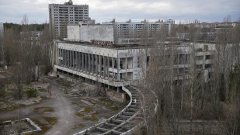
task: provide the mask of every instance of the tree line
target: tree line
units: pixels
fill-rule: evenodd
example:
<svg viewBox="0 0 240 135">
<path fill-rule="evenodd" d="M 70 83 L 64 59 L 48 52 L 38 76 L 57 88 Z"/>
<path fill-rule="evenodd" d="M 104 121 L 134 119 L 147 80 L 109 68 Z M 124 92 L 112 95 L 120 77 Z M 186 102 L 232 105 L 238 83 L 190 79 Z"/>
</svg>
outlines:
<svg viewBox="0 0 240 135">
<path fill-rule="evenodd" d="M 17 85 L 18 93 L 15 95 L 21 98 L 22 89 L 22 85 L 31 83 L 33 81 L 38 80 L 40 73 L 47 74 L 51 70 L 50 57 L 50 47 L 52 42 L 49 33 L 49 24 L 43 24 L 40 25 L 36 24 L 28 24 L 28 20 L 26 16 L 24 16 L 21 24 L 17 24 L 5 23 L 4 26 L 4 35 L 2 40 L 0 55 L 0 59 L 3 65 L 11 74 L 11 82 Z M 37 38 L 33 38 L 33 31 L 41 31 Z"/>
<path fill-rule="evenodd" d="M 189 55 L 182 55 L 179 51 L 179 46 L 175 44 L 165 44 L 165 41 L 170 39 L 168 37 L 175 36 L 185 28 L 187 27 L 183 25 L 177 25 L 170 34 L 156 34 L 157 46 L 159 47 L 151 52 L 152 57 L 151 57 L 147 71 L 147 76 L 144 83 L 144 91 L 152 90 L 156 93 L 159 105 L 156 115 L 152 118 L 147 117 L 146 128 L 145 134 L 157 135 L 163 133 L 175 135 L 184 134 L 208 134 L 204 129 L 196 130 L 193 122 L 199 120 L 205 122 L 217 121 L 219 125 L 217 128 L 217 134 L 222 135 L 236 135 L 240 134 L 240 66 L 240 27 L 239 23 L 234 27 L 229 29 L 221 29 L 215 32 L 215 36 L 214 40 L 215 46 L 214 57 L 211 58 L 212 63 L 211 68 L 212 69 L 211 76 L 207 82 L 203 76 L 204 71 L 197 68 L 195 64 L 197 60 L 195 56 L 197 52 L 195 45 L 201 37 L 201 30 L 193 25 L 187 28 L 187 32 L 190 38 L 192 51 Z M 185 127 L 182 127 L 181 122 L 189 120 L 189 126 Z M 192 68 L 184 67 L 180 67 L 181 64 L 190 64 Z M 182 68 L 181 74 L 179 77 L 179 72 L 178 68 Z M 187 133 L 182 130 L 181 127 L 188 131 Z"/>
</svg>

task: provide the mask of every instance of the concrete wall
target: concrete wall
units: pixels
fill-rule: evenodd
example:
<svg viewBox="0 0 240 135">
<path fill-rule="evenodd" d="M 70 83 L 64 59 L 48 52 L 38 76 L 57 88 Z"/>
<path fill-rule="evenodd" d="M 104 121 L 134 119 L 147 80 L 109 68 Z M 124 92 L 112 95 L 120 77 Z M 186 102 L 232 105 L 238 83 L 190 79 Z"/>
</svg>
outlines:
<svg viewBox="0 0 240 135">
<path fill-rule="evenodd" d="M 78 25 L 68 25 L 67 28 L 67 40 L 74 41 L 80 41 L 80 26 Z"/>
<path fill-rule="evenodd" d="M 80 40 L 85 41 L 91 42 L 89 41 L 93 40 L 110 41 L 114 42 L 114 32 L 113 25 L 84 25 L 80 27 Z"/>
<path fill-rule="evenodd" d="M 120 93 L 116 91 L 110 90 L 109 89 L 106 93 L 109 98 L 113 101 L 124 103 L 126 100 L 126 98 L 125 93 Z"/>
</svg>

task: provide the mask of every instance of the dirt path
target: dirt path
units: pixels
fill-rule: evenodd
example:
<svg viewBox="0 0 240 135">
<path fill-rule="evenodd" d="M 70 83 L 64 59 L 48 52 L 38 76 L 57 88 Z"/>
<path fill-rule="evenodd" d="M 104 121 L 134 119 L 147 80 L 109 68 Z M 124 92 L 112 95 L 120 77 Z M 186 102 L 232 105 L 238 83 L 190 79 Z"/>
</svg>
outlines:
<svg viewBox="0 0 240 135">
<path fill-rule="evenodd" d="M 53 98 L 55 98 L 53 105 L 52 105 L 56 112 L 58 121 L 57 122 L 45 135 L 67 135 L 69 130 L 71 130 L 74 124 L 74 109 L 73 109 L 70 101 L 65 97 L 64 98 L 64 93 L 60 90 L 59 89 L 59 88 L 55 81 L 52 81 L 50 82 L 51 86 L 51 91 Z"/>
</svg>

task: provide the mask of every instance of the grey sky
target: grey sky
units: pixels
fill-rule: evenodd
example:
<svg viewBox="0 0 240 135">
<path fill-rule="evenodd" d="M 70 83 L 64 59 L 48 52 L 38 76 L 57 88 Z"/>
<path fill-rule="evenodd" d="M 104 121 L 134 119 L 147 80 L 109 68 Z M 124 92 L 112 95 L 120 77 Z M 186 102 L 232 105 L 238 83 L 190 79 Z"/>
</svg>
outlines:
<svg viewBox="0 0 240 135">
<path fill-rule="evenodd" d="M 90 8 L 90 17 L 94 19 L 98 22 L 109 21 L 114 18 L 118 21 L 125 21 L 129 19 L 136 20 L 140 20 L 145 19 L 149 20 L 166 19 L 170 18 L 177 20 L 192 20 L 197 19 L 201 21 L 222 21 L 225 16 L 230 15 L 233 20 L 240 20 L 240 0 L 73 0 L 73 4 L 88 4 Z M 28 17 L 30 23 L 39 23 L 48 22 L 48 4 L 53 3 L 63 3 L 69 0 L 0 0 L 0 22 L 11 22 L 20 23 L 25 13 Z"/>
</svg>

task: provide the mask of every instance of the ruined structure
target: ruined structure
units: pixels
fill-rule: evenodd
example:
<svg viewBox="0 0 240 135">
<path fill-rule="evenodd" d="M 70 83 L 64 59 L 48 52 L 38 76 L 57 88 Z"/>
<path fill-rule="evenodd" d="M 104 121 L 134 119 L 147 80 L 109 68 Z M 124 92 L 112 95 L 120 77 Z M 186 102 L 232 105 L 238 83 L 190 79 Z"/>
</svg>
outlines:
<svg viewBox="0 0 240 135">
<path fill-rule="evenodd" d="M 68 37 L 64 39 L 64 41 L 55 40 L 54 59 L 54 68 L 57 73 L 68 73 L 104 84 L 108 86 L 119 87 L 131 84 L 135 84 L 140 80 L 144 79 L 148 63 L 152 56 L 162 56 L 159 46 L 131 44 L 116 44 L 118 39 L 115 35 L 116 31 L 113 24 L 91 25 L 85 25 L 81 24 L 75 25 L 70 25 L 67 27 L 68 33 Z M 205 81 L 212 71 L 211 70 L 212 59 L 215 51 L 215 44 L 207 43 L 172 42 L 165 42 L 165 50 L 171 49 L 172 47 L 175 49 L 174 54 L 175 59 L 173 71 L 176 75 L 175 80 L 187 79 L 191 78 L 191 69 L 196 68 L 206 77 Z M 171 55 L 166 51 L 166 55 Z M 167 64 L 162 66 L 166 68 Z M 155 51 L 159 49 L 159 53 Z"/>
</svg>

